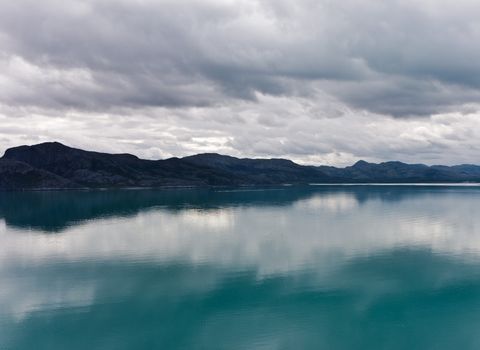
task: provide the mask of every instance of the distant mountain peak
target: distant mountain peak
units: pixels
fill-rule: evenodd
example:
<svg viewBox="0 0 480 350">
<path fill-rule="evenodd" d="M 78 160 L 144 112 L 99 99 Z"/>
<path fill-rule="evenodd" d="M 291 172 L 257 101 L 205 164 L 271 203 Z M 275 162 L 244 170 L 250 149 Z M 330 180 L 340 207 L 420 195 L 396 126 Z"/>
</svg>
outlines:
<svg viewBox="0 0 480 350">
<path fill-rule="evenodd" d="M 363 167 L 371 164 L 364 160 L 360 160 L 356 162 L 353 166 L 354 167 Z"/>
<path fill-rule="evenodd" d="M 45 142 L 37 144 L 24 146 L 19 146 L 21 147 L 40 148 L 50 148 L 52 147 L 66 149 L 71 149 L 71 147 L 65 145 L 57 141 L 49 141 Z"/>
<path fill-rule="evenodd" d="M 221 159 L 223 158 L 238 159 L 238 158 L 228 155 L 224 155 L 217 153 L 209 152 L 211 153 L 201 153 L 184 157 L 181 159 L 198 158 L 208 158 L 212 159 L 216 158 Z"/>
<path fill-rule="evenodd" d="M 59 142 L 54 141 L 52 142 L 45 142 L 33 145 L 24 145 L 8 148 L 5 152 L 5 157 L 8 157 L 9 155 L 18 151 L 35 150 L 58 151 L 64 150 L 71 149 L 71 148 Z"/>
</svg>

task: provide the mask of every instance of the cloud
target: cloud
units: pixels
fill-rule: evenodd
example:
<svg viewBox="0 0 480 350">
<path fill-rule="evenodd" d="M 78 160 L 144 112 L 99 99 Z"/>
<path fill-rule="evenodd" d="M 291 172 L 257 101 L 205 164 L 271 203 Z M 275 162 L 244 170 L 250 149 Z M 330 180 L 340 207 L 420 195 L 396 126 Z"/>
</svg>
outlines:
<svg viewBox="0 0 480 350">
<path fill-rule="evenodd" d="M 7 78 L 18 84 L 30 82 L 38 83 L 26 91 L 16 91 L 2 102 L 103 109 L 121 106 L 198 106 L 223 102 L 232 99 L 255 99 L 255 92 L 274 95 L 308 93 L 313 83 L 353 106 L 376 112 L 400 116 L 408 114 L 428 114 L 478 100 L 480 83 L 480 51 L 474 43 L 480 39 L 480 27 L 476 19 L 480 6 L 471 1 L 447 2 L 440 8 L 428 1 L 420 2 L 390 0 L 384 3 L 347 1 L 337 5 L 330 1 L 315 2 L 304 0 L 294 3 L 283 1 L 111 1 L 107 0 L 78 2 L 51 0 L 43 2 L 22 0 L 2 4 L 0 27 L 2 33 L 3 63 L 7 65 Z"/>
<path fill-rule="evenodd" d="M 466 0 L 437 2 L 429 1 L 335 1 L 237 0 L 180 1 L 126 0 L 45 1 L 20 0 L 0 4 L 0 112 L 9 128 L 29 125 L 20 133 L 2 132 L 2 146 L 7 147 L 21 139 L 29 142 L 65 135 L 66 128 L 82 130 L 63 140 L 69 144 L 88 145 L 103 150 L 129 145 L 125 150 L 149 157 L 184 154 L 196 151 L 218 150 L 240 155 L 290 156 L 301 161 L 313 160 L 343 163 L 361 157 L 372 159 L 400 158 L 408 160 L 453 162 L 453 156 L 442 155 L 447 149 L 467 161 L 472 161 L 475 147 L 464 128 L 477 126 L 474 115 L 478 112 L 480 97 L 480 26 L 477 19 L 480 12 L 479 2 Z M 456 142 L 441 136 L 418 136 L 412 130 L 419 124 L 437 131 L 441 116 L 464 115 L 451 129 L 458 133 Z M 104 128 L 100 139 L 96 136 L 99 125 Z"/>
<path fill-rule="evenodd" d="M 301 163 L 313 164 L 350 165 L 360 158 L 375 162 L 394 159 L 412 163 L 445 164 L 474 163 L 480 149 L 480 120 L 477 114 L 454 113 L 433 115 L 429 118 L 395 118 L 366 112 L 360 113 L 334 101 L 323 102 L 324 96 L 320 93 L 317 97 L 297 98 L 257 94 L 256 101 L 238 101 L 227 106 L 176 108 L 156 108 L 149 110 L 123 110 L 124 114 L 114 113 L 53 112 L 46 114 L 34 110 L 27 116 L 13 116 L 8 110 L 0 111 L 0 136 L 8 140 L 3 142 L 5 147 L 51 140 L 57 140 L 80 148 L 111 152 L 130 152 L 146 158 L 156 159 L 205 152 L 217 152 L 242 157 L 286 157 Z M 332 113 L 336 117 L 326 117 Z"/>
</svg>

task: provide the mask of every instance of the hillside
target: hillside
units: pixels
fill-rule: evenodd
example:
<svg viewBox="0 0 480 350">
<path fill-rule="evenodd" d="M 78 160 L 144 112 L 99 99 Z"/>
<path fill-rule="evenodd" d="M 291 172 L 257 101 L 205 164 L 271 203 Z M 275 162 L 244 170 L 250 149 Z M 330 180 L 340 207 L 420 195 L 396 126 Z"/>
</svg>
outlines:
<svg viewBox="0 0 480 350">
<path fill-rule="evenodd" d="M 326 166 L 304 166 L 285 159 L 260 159 L 238 158 L 212 153 L 202 154 L 181 158 L 172 158 L 164 160 L 145 160 L 129 154 L 112 154 L 87 151 L 66 146 L 57 142 L 51 142 L 28 146 L 21 146 L 8 149 L 0 160 L 0 189 L 7 190 L 31 189 L 108 188 L 183 186 L 234 186 L 327 183 L 340 183 L 351 182 L 355 183 L 392 182 L 408 183 L 417 182 L 480 182 L 480 166 L 472 165 L 444 166 L 429 166 L 421 164 L 407 164 L 395 161 L 377 164 L 360 161 L 349 167 L 341 168 Z"/>
</svg>

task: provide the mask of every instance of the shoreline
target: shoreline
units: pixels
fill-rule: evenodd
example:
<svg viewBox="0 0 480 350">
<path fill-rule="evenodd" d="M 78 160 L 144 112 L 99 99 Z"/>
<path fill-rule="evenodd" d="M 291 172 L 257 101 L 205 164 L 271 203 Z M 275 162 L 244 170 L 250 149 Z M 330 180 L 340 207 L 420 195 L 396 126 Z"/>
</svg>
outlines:
<svg viewBox="0 0 480 350">
<path fill-rule="evenodd" d="M 414 182 L 410 183 L 402 182 L 397 183 L 319 183 L 297 184 L 268 184 L 248 185 L 226 186 L 204 185 L 162 186 L 144 187 L 135 186 L 133 187 L 102 187 L 64 188 L 34 188 L 12 189 L 0 189 L 0 193 L 23 192 L 59 192 L 70 191 L 74 192 L 107 191 L 127 191 L 150 190 L 178 190 L 203 189 L 207 190 L 226 189 L 235 189 L 242 190 L 253 189 L 258 190 L 276 188 L 301 187 L 358 187 L 362 186 L 381 187 L 465 187 L 480 187 L 480 183 L 469 182 L 435 183 L 436 182 L 428 183 Z"/>
</svg>

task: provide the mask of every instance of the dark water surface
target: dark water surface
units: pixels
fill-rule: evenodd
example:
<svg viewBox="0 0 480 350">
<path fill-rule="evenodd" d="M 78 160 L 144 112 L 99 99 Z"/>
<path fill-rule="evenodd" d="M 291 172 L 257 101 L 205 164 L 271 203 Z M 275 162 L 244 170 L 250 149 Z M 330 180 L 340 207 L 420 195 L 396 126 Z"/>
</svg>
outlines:
<svg viewBox="0 0 480 350">
<path fill-rule="evenodd" d="M 290 187 L 260 190 L 194 190 L 0 193 L 0 349 L 394 349 L 480 349 L 480 187 L 428 186 L 317 186 L 313 187 Z"/>
</svg>

